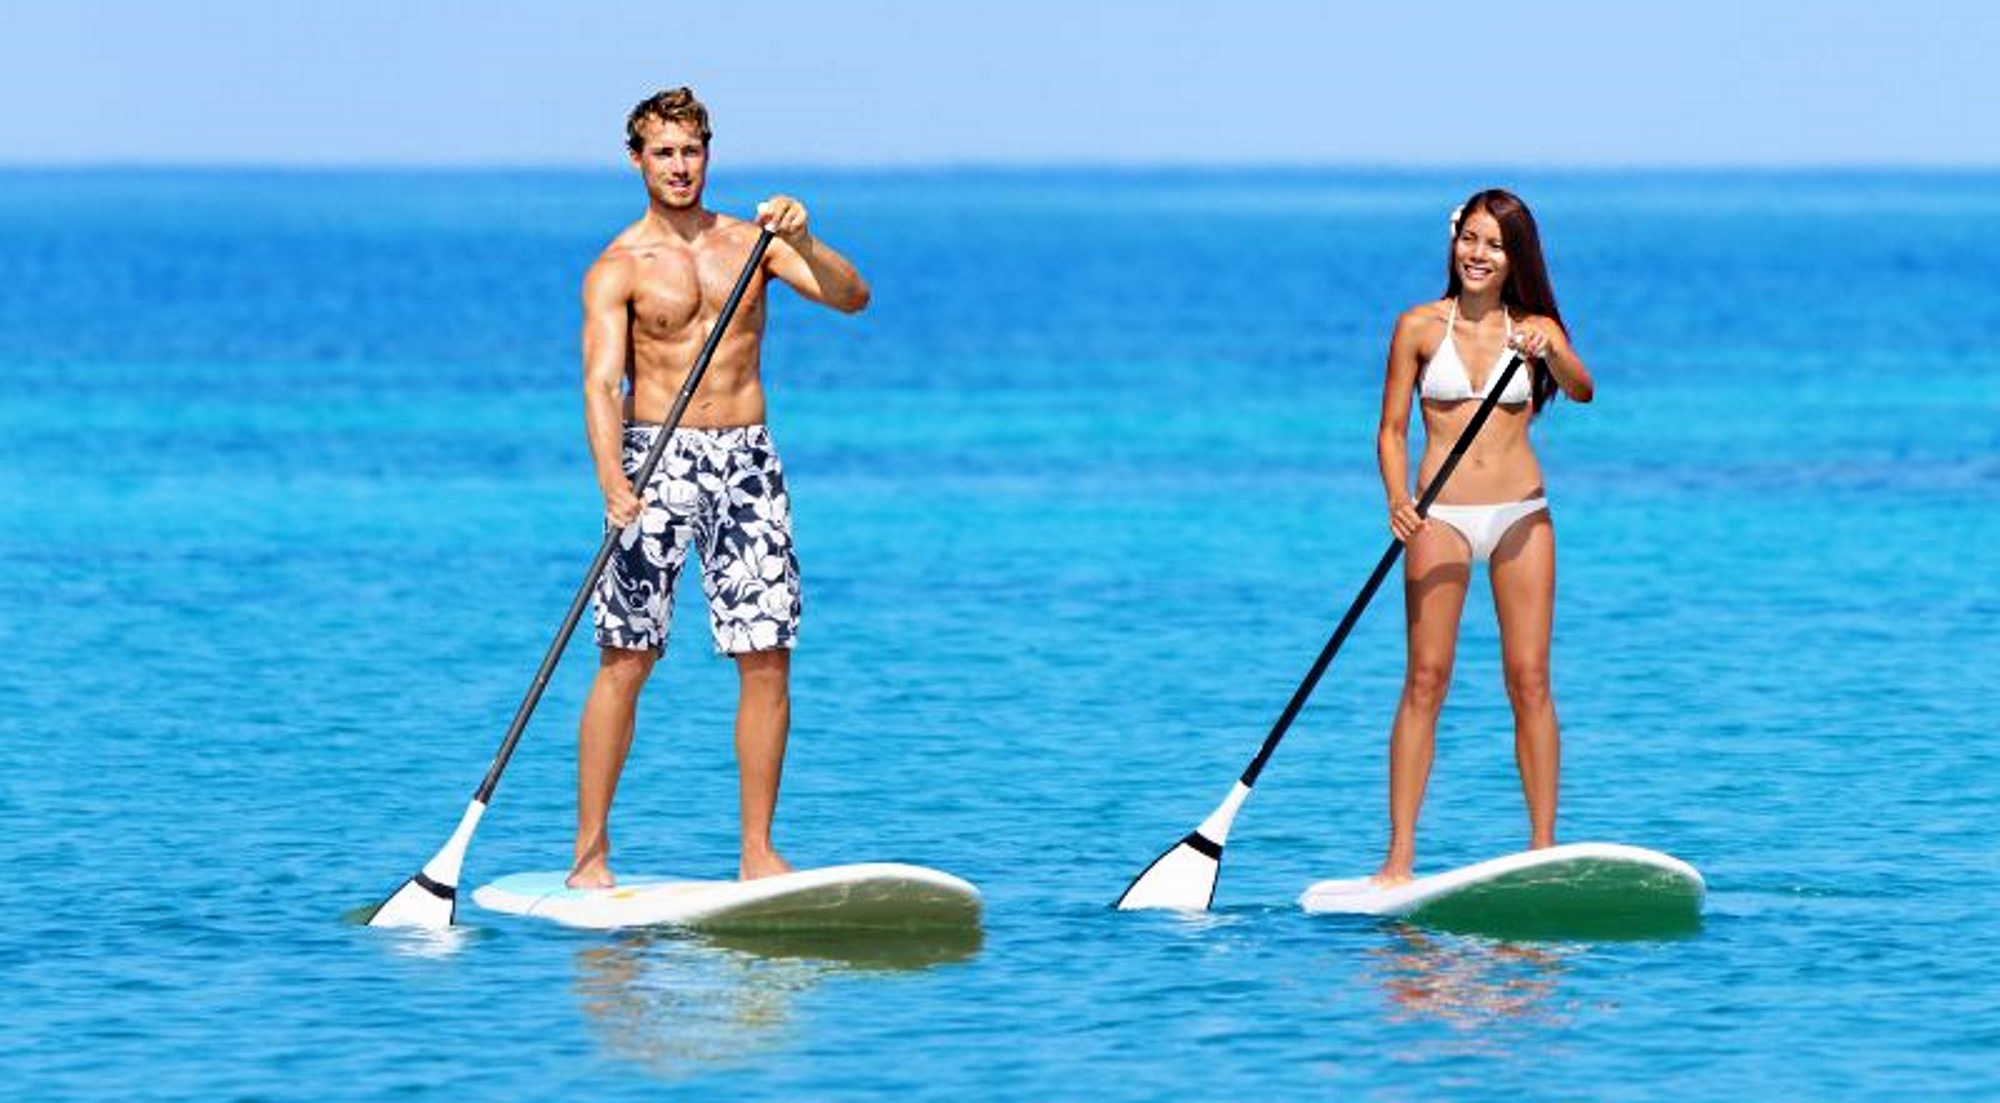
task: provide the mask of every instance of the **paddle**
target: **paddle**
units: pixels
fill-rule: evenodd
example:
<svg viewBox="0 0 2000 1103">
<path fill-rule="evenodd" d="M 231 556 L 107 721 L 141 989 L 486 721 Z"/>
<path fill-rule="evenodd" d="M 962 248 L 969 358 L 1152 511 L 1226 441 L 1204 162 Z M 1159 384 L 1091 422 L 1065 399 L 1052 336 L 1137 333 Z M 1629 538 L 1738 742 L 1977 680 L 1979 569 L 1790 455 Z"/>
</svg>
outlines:
<svg viewBox="0 0 2000 1103">
<path fill-rule="evenodd" d="M 368 921 L 371 926 L 445 928 L 455 919 L 457 883 L 466 849 L 505 768 L 570 639 L 620 537 L 620 530 L 608 531 L 485 776 L 458 825 L 446 844 L 415 874 L 384 900 Z M 641 497 L 744 294 L 764 256 L 773 234 L 765 227 L 754 246 L 634 480 L 633 488 Z"/>
<path fill-rule="evenodd" d="M 1200 825 L 1150 864 L 1127 888 L 1114 905 L 1119 909 L 1162 908 L 1195 911 L 1206 910 L 1213 899 L 1223 850 L 1233 819 L 1276 748 L 1404 548 L 1402 541 L 1394 538 L 1249 765 L 1224 800 Z M 1415 507 L 1420 516 L 1425 514 L 1497 403 L 1498 398 L 1523 360 L 1517 353 L 1506 364 Z"/>
</svg>

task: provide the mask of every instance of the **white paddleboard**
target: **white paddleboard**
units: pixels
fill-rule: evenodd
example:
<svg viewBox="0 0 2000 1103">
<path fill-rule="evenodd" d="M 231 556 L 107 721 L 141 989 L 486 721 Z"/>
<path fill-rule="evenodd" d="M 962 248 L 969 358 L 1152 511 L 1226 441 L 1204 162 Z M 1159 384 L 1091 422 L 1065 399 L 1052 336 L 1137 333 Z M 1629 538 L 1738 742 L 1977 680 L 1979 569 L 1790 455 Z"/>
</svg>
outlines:
<svg viewBox="0 0 2000 1103">
<path fill-rule="evenodd" d="M 474 891 L 473 900 L 495 912 L 546 919 L 570 926 L 599 929 L 667 925 L 722 931 L 956 928 L 977 927 L 981 912 L 981 895 L 972 884 L 939 870 L 896 863 L 864 863 L 810 869 L 749 881 L 721 881 L 652 877 L 624 877 L 611 889 L 573 889 L 565 886 L 566 870 L 507 875 Z"/>
<path fill-rule="evenodd" d="M 1308 887 L 1298 901 L 1307 912 L 1393 917 L 1447 929 L 1521 937 L 1642 937 L 1686 931 L 1698 926 L 1706 885 L 1696 868 L 1669 855 L 1638 847 L 1592 841 L 1516 853 L 1390 887 L 1377 886 L 1367 878 L 1321 881 Z"/>
</svg>

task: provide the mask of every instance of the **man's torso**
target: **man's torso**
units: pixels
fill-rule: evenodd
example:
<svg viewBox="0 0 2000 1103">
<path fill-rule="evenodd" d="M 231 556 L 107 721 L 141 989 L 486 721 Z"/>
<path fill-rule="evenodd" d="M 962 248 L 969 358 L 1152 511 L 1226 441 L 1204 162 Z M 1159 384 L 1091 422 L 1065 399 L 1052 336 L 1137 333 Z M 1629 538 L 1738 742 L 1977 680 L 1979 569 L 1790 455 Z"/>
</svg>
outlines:
<svg viewBox="0 0 2000 1103">
<path fill-rule="evenodd" d="M 715 324 L 757 239 L 757 228 L 751 223 L 721 218 L 691 243 L 646 235 L 644 223 L 635 223 L 610 244 L 600 262 L 629 266 L 627 373 L 632 388 L 625 407 L 628 421 L 659 421 L 665 417 Z M 687 427 L 717 427 L 756 424 L 764 421 L 765 403 L 760 374 L 761 340 L 764 328 L 766 272 L 756 272 L 681 422 Z"/>
</svg>

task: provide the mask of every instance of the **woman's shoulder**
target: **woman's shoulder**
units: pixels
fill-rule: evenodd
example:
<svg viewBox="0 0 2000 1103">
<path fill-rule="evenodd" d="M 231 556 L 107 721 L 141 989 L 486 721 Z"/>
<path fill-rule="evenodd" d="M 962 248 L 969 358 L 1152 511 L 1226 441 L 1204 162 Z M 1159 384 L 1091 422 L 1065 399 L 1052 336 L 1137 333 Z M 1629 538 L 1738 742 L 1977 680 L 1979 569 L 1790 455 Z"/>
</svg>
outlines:
<svg viewBox="0 0 2000 1103">
<path fill-rule="evenodd" d="M 1398 317 L 1395 330 L 1395 339 L 1400 340 L 1418 341 L 1425 344 L 1441 337 L 1449 318 L 1449 300 L 1440 299 L 1415 304 L 1407 309 Z"/>
<path fill-rule="evenodd" d="M 1446 322 L 1449 317 L 1449 299 L 1437 299 L 1418 303 L 1405 310 L 1398 318 L 1398 328 L 1436 326 Z"/>
</svg>

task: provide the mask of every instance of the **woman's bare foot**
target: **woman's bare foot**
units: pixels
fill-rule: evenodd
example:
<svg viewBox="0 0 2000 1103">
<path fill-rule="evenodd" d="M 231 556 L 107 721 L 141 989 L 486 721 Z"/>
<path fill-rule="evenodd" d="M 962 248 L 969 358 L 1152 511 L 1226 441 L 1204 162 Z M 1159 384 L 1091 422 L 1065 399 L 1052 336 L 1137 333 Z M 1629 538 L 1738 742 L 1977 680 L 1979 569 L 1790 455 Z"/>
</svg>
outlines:
<svg viewBox="0 0 2000 1103">
<path fill-rule="evenodd" d="M 773 850 L 765 849 L 754 853 L 746 850 L 742 856 L 739 867 L 739 880 L 746 881 L 792 872 L 794 868 Z"/>
<path fill-rule="evenodd" d="M 1413 843 L 1394 836 L 1393 831 L 1390 846 L 1383 862 L 1376 872 L 1369 879 L 1372 885 L 1379 888 L 1386 888 L 1412 882 L 1415 857 Z"/>
<path fill-rule="evenodd" d="M 601 860 L 593 860 L 579 865 L 572 870 L 565 882 L 568 887 L 574 889 L 608 889 L 614 887 L 616 883 L 615 877 Z"/>
<path fill-rule="evenodd" d="M 1406 864 L 1385 863 L 1378 871 L 1369 878 L 1370 883 L 1377 888 L 1389 888 L 1408 883 L 1414 879 L 1410 866 Z"/>
</svg>

